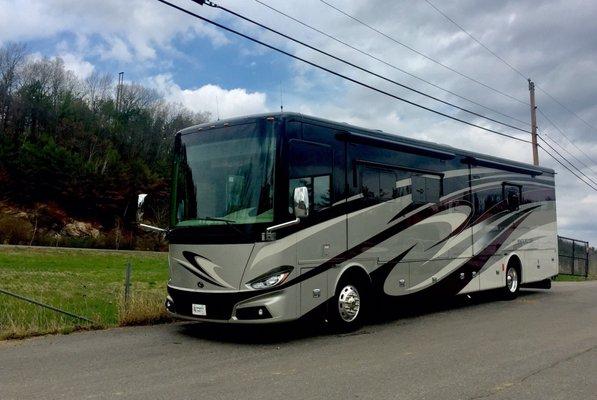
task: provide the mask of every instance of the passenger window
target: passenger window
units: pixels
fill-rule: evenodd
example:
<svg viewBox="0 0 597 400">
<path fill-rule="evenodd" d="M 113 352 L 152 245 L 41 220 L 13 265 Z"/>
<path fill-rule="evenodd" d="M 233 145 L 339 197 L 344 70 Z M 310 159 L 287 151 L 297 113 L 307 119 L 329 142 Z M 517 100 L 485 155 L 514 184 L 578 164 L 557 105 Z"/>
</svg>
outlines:
<svg viewBox="0 0 597 400">
<path fill-rule="evenodd" d="M 386 171 L 380 171 L 379 178 L 379 199 L 382 201 L 390 200 L 395 197 L 395 193 L 396 175 L 394 172 Z"/>
<path fill-rule="evenodd" d="M 441 176 L 421 176 L 411 171 L 399 169 L 388 169 L 365 166 L 360 166 L 361 190 L 363 197 L 367 200 L 375 202 L 385 201 L 406 196 L 412 194 L 413 188 L 413 181 L 417 184 L 422 181 L 422 192 L 419 196 L 427 202 L 438 202 L 441 191 Z M 418 176 L 420 180 L 415 182 Z"/>
<path fill-rule="evenodd" d="M 410 173 L 407 177 L 405 173 L 405 176 L 399 176 L 398 179 L 395 184 L 395 198 L 398 198 L 409 195 L 412 193 L 412 181 L 410 175 Z"/>
<path fill-rule="evenodd" d="M 293 194 L 295 188 L 303 186 L 308 187 L 310 204 L 311 211 L 319 211 L 327 208 L 331 206 L 330 190 L 331 182 L 331 175 L 322 175 L 324 176 L 307 177 L 291 179 L 289 183 L 289 213 L 293 214 Z"/>
<path fill-rule="evenodd" d="M 503 197 L 505 201 L 507 209 L 511 211 L 517 211 L 521 202 L 521 187 L 516 185 L 504 184 L 504 193 Z"/>
<path fill-rule="evenodd" d="M 331 175 L 324 175 L 324 176 L 313 177 L 313 210 L 318 211 L 325 208 L 330 207 L 331 203 L 330 193 L 331 179 Z"/>
<path fill-rule="evenodd" d="M 380 190 L 379 177 L 379 171 L 375 169 L 365 167 L 361 175 L 361 189 L 364 199 L 375 200 L 378 198 Z"/>
<path fill-rule="evenodd" d="M 311 211 L 316 212 L 331 207 L 331 190 L 333 159 L 332 149 L 329 146 L 315 143 L 298 140 L 290 140 L 290 169 L 289 192 L 289 213 L 293 214 L 293 194 L 295 188 L 303 186 L 308 187 L 310 204 Z"/>
<path fill-rule="evenodd" d="M 501 211 L 503 203 L 502 204 L 503 196 L 503 192 L 502 188 L 488 188 L 490 189 L 480 190 L 474 193 L 474 198 L 476 214 L 479 216 L 486 214 L 493 214 Z"/>
</svg>

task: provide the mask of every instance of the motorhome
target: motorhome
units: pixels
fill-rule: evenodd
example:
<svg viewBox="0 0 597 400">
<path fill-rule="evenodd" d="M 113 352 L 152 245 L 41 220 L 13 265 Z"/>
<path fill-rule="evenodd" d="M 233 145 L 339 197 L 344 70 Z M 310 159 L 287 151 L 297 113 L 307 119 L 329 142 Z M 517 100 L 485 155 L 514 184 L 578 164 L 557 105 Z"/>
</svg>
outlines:
<svg viewBox="0 0 597 400">
<path fill-rule="evenodd" d="M 220 121 L 187 128 L 176 134 L 170 227 L 166 230 L 169 243 L 169 276 L 166 306 L 169 312 L 181 318 L 232 323 L 269 323 L 293 320 L 317 310 L 324 311 L 330 322 L 345 330 L 360 325 L 374 302 L 418 296 L 439 297 L 497 289 L 513 299 L 523 284 L 549 287 L 549 279 L 558 273 L 554 170 L 428 142 L 293 113 L 276 113 Z"/>
</svg>

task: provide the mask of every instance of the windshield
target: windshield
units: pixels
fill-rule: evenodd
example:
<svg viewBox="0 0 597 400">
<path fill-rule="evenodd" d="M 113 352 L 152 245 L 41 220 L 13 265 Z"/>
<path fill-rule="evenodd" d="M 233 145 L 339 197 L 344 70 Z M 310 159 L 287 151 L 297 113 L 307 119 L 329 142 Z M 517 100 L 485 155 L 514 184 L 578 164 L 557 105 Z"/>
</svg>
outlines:
<svg viewBox="0 0 597 400">
<path fill-rule="evenodd" d="M 275 149 L 274 124 L 251 123 L 213 129 L 206 131 L 182 136 L 176 160 L 173 197 L 174 226 L 192 226 L 273 222 L 273 194 Z"/>
</svg>

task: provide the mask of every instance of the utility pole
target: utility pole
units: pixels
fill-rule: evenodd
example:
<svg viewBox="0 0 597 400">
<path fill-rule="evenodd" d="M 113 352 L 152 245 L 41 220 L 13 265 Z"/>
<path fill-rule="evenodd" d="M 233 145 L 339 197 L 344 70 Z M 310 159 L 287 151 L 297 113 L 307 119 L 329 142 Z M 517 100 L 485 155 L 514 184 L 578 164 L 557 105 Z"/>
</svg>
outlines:
<svg viewBox="0 0 597 400">
<path fill-rule="evenodd" d="M 533 160 L 533 164 L 538 166 L 539 164 L 538 152 L 537 133 L 536 103 L 535 102 L 535 85 L 529 77 L 528 81 L 529 85 L 530 97 L 531 121 L 531 132 L 532 146 Z"/>
<path fill-rule="evenodd" d="M 119 75 L 117 90 L 116 107 L 117 111 L 121 110 L 122 95 L 124 80 L 124 72 L 120 72 Z"/>
</svg>

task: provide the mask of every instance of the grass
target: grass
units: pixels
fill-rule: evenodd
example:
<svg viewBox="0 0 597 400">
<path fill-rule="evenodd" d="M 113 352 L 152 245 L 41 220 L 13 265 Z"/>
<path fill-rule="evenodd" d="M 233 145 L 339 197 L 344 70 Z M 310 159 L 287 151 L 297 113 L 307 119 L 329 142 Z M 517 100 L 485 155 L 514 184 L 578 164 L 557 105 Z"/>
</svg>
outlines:
<svg viewBox="0 0 597 400">
<path fill-rule="evenodd" d="M 555 281 L 566 282 L 570 282 L 570 281 L 574 282 L 579 281 L 593 280 L 597 279 L 597 277 L 595 276 L 590 276 L 586 278 L 584 276 L 566 275 L 559 275 L 553 280 Z"/>
<path fill-rule="evenodd" d="M 52 333 L 66 333 L 82 329 L 94 329 L 126 325 L 160 322 L 168 319 L 163 306 L 168 272 L 166 253 L 137 252 L 124 252 L 43 248 L 2 247 L 0 251 L 0 289 L 10 291 L 91 319 L 93 324 L 51 311 L 0 293 L 0 340 Z M 132 264 L 131 300 L 126 308 L 123 299 L 125 267 L 128 261 Z"/>
</svg>

